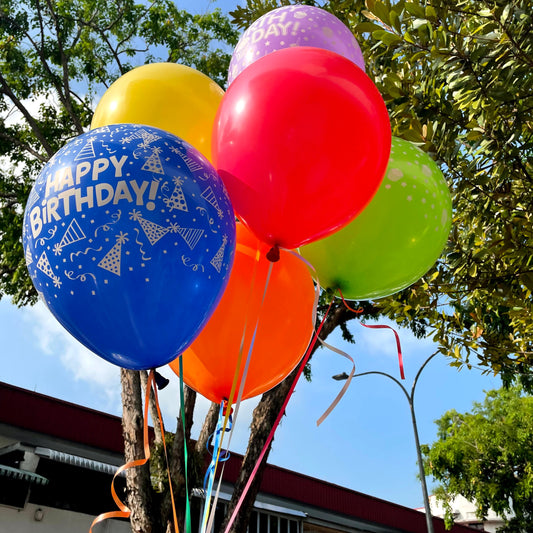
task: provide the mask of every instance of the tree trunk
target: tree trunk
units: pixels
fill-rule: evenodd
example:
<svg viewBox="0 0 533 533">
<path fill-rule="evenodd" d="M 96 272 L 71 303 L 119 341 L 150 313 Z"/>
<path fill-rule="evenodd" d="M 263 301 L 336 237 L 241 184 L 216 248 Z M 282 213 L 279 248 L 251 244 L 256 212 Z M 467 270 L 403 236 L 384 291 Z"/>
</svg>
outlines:
<svg viewBox="0 0 533 533">
<path fill-rule="evenodd" d="M 169 451 L 170 471 L 173 482 L 179 528 L 183 530 L 185 511 L 185 488 L 184 443 L 187 442 L 189 459 L 188 469 L 190 490 L 199 484 L 203 474 L 207 439 L 215 431 L 219 406 L 212 404 L 195 447 L 190 446 L 190 432 L 192 427 L 196 393 L 187 387 L 185 391 L 185 407 L 186 431 L 184 435 L 180 413 L 174 442 Z M 127 469 L 128 505 L 131 511 L 131 525 L 133 533 L 145 533 L 174 532 L 171 502 L 169 492 L 161 499 L 155 499 L 151 485 L 149 466 Z M 248 481 L 297 373 L 296 368 L 282 383 L 264 395 L 254 411 L 248 447 L 234 491 L 226 520 L 230 517 Z M 143 438 L 143 415 L 141 373 L 122 369 L 121 373 L 123 404 L 123 427 L 126 462 L 144 457 Z M 253 480 L 231 529 L 232 533 L 245 533 L 271 447 L 271 443 Z M 336 327 L 357 316 L 341 303 L 335 301 L 319 336 L 324 340 Z M 156 511 L 155 505 L 161 503 L 160 509 Z M 368 316 L 373 313 L 364 313 Z M 313 351 L 318 347 L 318 342 Z"/>
<path fill-rule="evenodd" d="M 225 531 L 230 518 L 241 496 L 267 440 L 274 423 L 297 375 L 298 371 L 298 366 L 286 379 L 274 388 L 264 394 L 254 411 L 248 446 L 239 474 L 221 531 Z M 230 531 L 234 533 L 246 533 L 247 527 L 256 497 L 259 491 L 263 472 L 272 446 L 272 441 L 267 449 L 260 466 L 253 479 Z M 336 301 L 332 306 L 329 315 L 322 328 L 320 338 L 324 341 L 336 327 L 358 316 L 348 309 L 340 302 Z M 314 347 L 312 354 L 321 345 L 317 342 Z"/>
<path fill-rule="evenodd" d="M 198 457 L 204 457 L 207 450 L 208 441 L 211 435 L 215 432 L 218 419 L 219 409 L 220 408 L 219 404 L 212 402 L 209 410 L 204 421 L 202 428 L 195 446 L 195 452 Z"/>
<path fill-rule="evenodd" d="M 121 376 L 123 411 L 122 422 L 126 462 L 144 458 L 143 433 L 143 411 L 140 374 L 136 371 L 121 369 Z M 127 489 L 127 505 L 131 512 L 130 520 L 132 533 L 157 533 L 158 528 L 154 521 L 153 504 L 153 495 L 150 478 L 149 463 L 139 467 L 134 467 L 126 470 Z"/>
</svg>

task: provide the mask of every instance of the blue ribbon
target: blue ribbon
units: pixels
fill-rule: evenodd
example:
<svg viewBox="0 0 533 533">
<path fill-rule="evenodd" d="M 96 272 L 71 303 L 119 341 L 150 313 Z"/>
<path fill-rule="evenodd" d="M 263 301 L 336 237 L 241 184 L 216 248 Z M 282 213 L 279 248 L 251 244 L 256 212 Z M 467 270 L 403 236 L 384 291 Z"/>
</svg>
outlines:
<svg viewBox="0 0 533 533">
<path fill-rule="evenodd" d="M 226 402 L 222 402 L 220 405 L 218 418 L 215 432 L 211 436 L 206 445 L 209 452 L 209 441 L 214 439 L 212 455 L 212 459 L 204 477 L 203 487 L 205 495 L 205 502 L 202 520 L 202 533 L 204 532 L 207 524 L 210 508 L 210 503 L 215 476 L 216 470 L 218 463 L 229 459 L 230 455 L 229 450 L 223 451 L 221 448 L 225 415 L 225 406 Z M 232 423 L 232 417 L 230 413 L 228 423 L 225 432 L 231 431 Z"/>
</svg>

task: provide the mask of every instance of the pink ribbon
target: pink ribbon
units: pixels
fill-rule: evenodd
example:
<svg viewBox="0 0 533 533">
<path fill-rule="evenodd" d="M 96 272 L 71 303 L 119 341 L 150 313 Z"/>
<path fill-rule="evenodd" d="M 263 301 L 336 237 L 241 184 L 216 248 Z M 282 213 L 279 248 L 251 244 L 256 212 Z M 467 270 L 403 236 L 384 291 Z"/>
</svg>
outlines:
<svg viewBox="0 0 533 533">
<path fill-rule="evenodd" d="M 398 356 L 400 371 L 401 379 L 405 379 L 404 371 L 403 360 L 400 341 L 399 336 L 395 329 L 387 325 L 368 325 L 361 322 L 364 327 L 371 329 L 388 329 L 392 330 L 395 336 L 397 348 Z"/>
</svg>

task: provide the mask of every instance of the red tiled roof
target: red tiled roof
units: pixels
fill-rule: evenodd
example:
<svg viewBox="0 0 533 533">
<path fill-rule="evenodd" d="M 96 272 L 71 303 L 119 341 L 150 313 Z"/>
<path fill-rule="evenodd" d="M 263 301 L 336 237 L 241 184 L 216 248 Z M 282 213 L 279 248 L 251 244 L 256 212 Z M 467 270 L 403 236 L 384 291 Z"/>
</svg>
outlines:
<svg viewBox="0 0 533 533">
<path fill-rule="evenodd" d="M 121 418 L 84 407 L 0 382 L 0 423 L 6 424 L 101 449 L 114 452 L 123 453 L 124 449 L 121 424 Z"/>
</svg>

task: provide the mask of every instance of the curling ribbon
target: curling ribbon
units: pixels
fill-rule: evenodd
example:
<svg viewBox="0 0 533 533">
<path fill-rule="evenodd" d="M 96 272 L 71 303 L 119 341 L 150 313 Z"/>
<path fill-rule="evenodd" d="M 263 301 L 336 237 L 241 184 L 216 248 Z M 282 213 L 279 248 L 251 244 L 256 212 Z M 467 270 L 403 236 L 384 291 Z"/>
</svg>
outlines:
<svg viewBox="0 0 533 533">
<path fill-rule="evenodd" d="M 332 306 L 331 302 L 319 326 L 316 331 L 310 344 L 305 354 L 300 363 L 295 377 L 277 417 L 269 434 L 262 450 L 252 472 L 249 477 L 247 482 L 229 520 L 224 533 L 229 533 L 242 504 L 260 465 L 273 438 L 276 430 L 284 413 L 289 400 L 304 369 L 308 361 Z"/>
<path fill-rule="evenodd" d="M 228 419 L 229 423 L 229 427 L 226 430 L 226 418 L 223 427 L 224 432 L 229 431 L 230 434 L 227 446 L 226 455 L 219 458 L 219 462 L 223 462 L 222 469 L 220 473 L 219 480 L 213 501 L 212 508 L 207 525 L 206 531 L 211 532 L 213 527 L 214 520 L 216 508 L 220 492 L 220 490 L 223 478 L 223 475 L 226 463 L 230 456 L 229 450 L 232 434 L 233 436 L 233 430 L 235 426 L 234 421 L 232 421 L 231 413 L 231 409 L 226 402 L 225 407 L 223 414 L 226 415 L 226 411 L 230 412 Z"/>
<path fill-rule="evenodd" d="M 344 351 L 330 345 L 320 339 L 319 340 L 323 346 L 340 355 L 346 358 L 352 362 L 352 369 L 341 390 L 331 404 L 316 422 L 317 428 L 325 420 L 341 400 L 350 385 L 355 373 L 356 367 L 353 358 Z"/>
<path fill-rule="evenodd" d="M 157 391 L 153 386 L 155 379 L 155 371 L 152 369 L 149 374 L 146 387 L 144 413 L 143 432 L 144 458 L 131 461 L 121 466 L 114 474 L 111 485 L 111 492 L 114 502 L 120 510 L 108 512 L 98 515 L 91 524 L 89 531 L 91 533 L 95 525 L 107 519 L 116 518 L 129 518 L 131 514 L 130 510 L 120 499 L 116 493 L 114 484 L 117 476 L 122 472 L 128 469 L 146 464 L 150 458 L 150 449 L 148 425 L 149 407 L 150 394 L 153 388 L 155 403 L 157 410 L 162 434 L 162 438 L 165 455 L 167 462 L 167 471 L 169 480 L 174 522 L 175 532 L 179 533 L 175 504 L 170 474 L 168 467 L 168 458 L 164 434 L 164 429 L 158 400 Z"/>
<path fill-rule="evenodd" d="M 331 404 L 317 421 L 316 423 L 318 427 L 330 414 L 341 400 L 348 388 L 354 376 L 356 368 L 353 358 L 343 351 L 330 345 L 318 337 L 318 341 L 325 347 L 336 353 L 348 359 L 352 364 L 352 369 L 343 387 Z M 313 272 L 316 286 L 315 289 L 315 298 L 314 309 L 317 309 L 318 301 L 321 289 L 319 281 L 316 275 L 316 270 L 312 264 L 299 254 L 293 251 L 290 252 L 304 262 L 309 269 Z M 345 306 L 350 310 L 357 314 L 363 313 L 363 308 L 353 309 L 347 304 L 340 289 L 337 289 Z M 313 326 L 316 321 L 316 313 L 313 313 Z"/>
<path fill-rule="evenodd" d="M 157 410 L 159 423 L 162 437 L 162 441 L 164 452 L 167 468 L 167 473 L 169 484 L 169 489 L 171 500 L 175 533 L 179 533 L 178 521 L 177 517 L 175 501 L 172 485 L 172 481 L 170 472 L 169 461 L 165 437 L 165 431 L 158 399 L 157 387 L 154 386 L 153 389 L 155 404 Z M 150 378 L 147 385 L 146 399 L 145 401 L 148 405 L 149 395 L 149 391 L 153 388 L 147 389 L 150 384 Z M 145 415 L 145 421 L 146 435 L 148 435 L 147 423 L 147 419 Z M 150 452 L 148 447 L 147 461 L 150 457 Z M 154 370 L 151 370 L 150 375 L 154 376 Z M 188 530 L 190 533 L 190 525 Z"/>
<path fill-rule="evenodd" d="M 399 336 L 395 329 L 387 325 L 367 325 L 362 322 L 360 323 L 365 327 L 371 329 L 391 329 L 395 336 L 399 363 L 401 379 L 405 379 L 404 371 L 403 360 L 400 341 Z M 356 310 L 348 305 L 344 298 L 341 290 L 337 289 L 345 306 L 350 310 L 358 314 L 362 313 L 363 311 L 362 307 L 360 307 Z"/>
<path fill-rule="evenodd" d="M 329 415 L 341 400 L 348 388 L 355 374 L 356 367 L 353 358 L 344 351 L 330 345 L 320 339 L 319 340 L 323 346 L 340 355 L 352 362 L 352 369 L 343 387 L 331 404 L 317 421 L 316 423 L 318 427 Z M 341 290 L 337 289 L 342 300 L 346 308 L 355 313 L 359 314 L 363 312 L 362 307 L 355 309 L 348 305 L 344 298 Z"/>
<path fill-rule="evenodd" d="M 348 388 L 355 374 L 355 364 L 352 358 L 345 352 L 328 344 L 320 339 L 319 339 L 322 345 L 350 360 L 353 364 L 352 369 L 343 387 L 331 404 L 317 421 L 317 426 L 319 426 L 329 415 L 341 400 Z M 387 328 L 392 330 L 395 335 L 396 339 L 400 369 L 401 378 L 405 380 L 403 363 L 400 340 L 396 331 L 388 325 L 376 325 L 370 326 L 360 322 L 364 327 L 371 328 Z M 340 296 L 346 308 L 355 313 L 359 314 L 363 312 L 362 306 L 357 309 L 350 307 L 344 298 L 341 290 L 337 289 Z"/>
<path fill-rule="evenodd" d="M 361 307 L 360 307 L 357 309 L 355 309 L 348 305 L 348 304 L 346 301 L 340 288 L 337 289 L 337 290 L 340 296 L 345 307 L 349 310 L 357 314 L 361 314 L 363 312 L 363 308 Z"/>
<path fill-rule="evenodd" d="M 364 327 L 371 329 L 391 329 L 395 336 L 397 349 L 398 357 L 400 372 L 401 379 L 405 379 L 404 370 L 403 360 L 401 346 L 399 336 L 395 329 L 390 326 L 386 325 L 368 325 L 361 322 Z"/>
<path fill-rule="evenodd" d="M 257 317 L 242 375 L 236 402 L 236 407 L 234 419 L 236 421 L 244 388 L 257 333 L 260 319 L 261 311 L 263 307 L 271 277 L 274 262 L 270 261 L 261 301 L 258 312 Z M 240 345 L 239 355 L 233 380 L 230 396 L 227 402 L 229 406 L 233 405 L 233 401 L 241 363 L 247 325 L 247 316 Z M 254 286 L 257 270 L 257 265 L 259 258 L 259 249 L 256 255 L 256 262 L 254 266 L 254 273 L 250 290 L 250 298 L 253 293 L 253 284 Z M 227 425 L 228 415 L 226 412 L 224 426 Z"/>
</svg>

